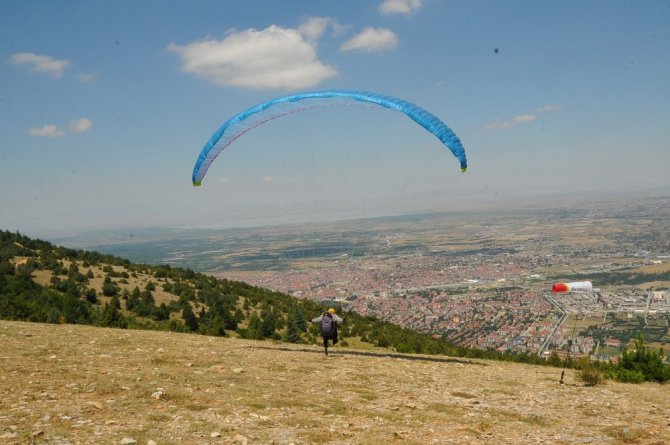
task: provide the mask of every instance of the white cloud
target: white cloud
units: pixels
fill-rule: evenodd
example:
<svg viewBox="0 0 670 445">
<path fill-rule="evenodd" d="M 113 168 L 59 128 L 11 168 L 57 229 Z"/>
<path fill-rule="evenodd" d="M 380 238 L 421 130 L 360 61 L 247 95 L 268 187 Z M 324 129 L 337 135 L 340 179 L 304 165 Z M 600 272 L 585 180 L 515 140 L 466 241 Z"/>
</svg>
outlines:
<svg viewBox="0 0 670 445">
<path fill-rule="evenodd" d="M 343 25 L 329 17 L 310 17 L 301 24 L 297 29 L 298 32 L 311 42 L 314 42 L 323 36 L 323 35 L 329 28 L 333 36 L 338 36 L 344 33 L 351 26 Z"/>
<path fill-rule="evenodd" d="M 330 19 L 325 17 L 312 17 L 304 23 L 298 27 L 298 32 L 311 41 L 316 40 L 321 37 L 329 25 Z"/>
<path fill-rule="evenodd" d="M 556 111 L 562 107 L 559 105 L 553 105 L 547 104 L 537 109 L 536 112 L 540 113 Z"/>
<path fill-rule="evenodd" d="M 302 29 L 303 35 L 299 30 L 283 28 L 274 25 L 262 30 L 249 29 L 230 33 L 222 40 L 209 37 L 183 46 L 172 43 L 168 46 L 168 50 L 178 53 L 181 57 L 183 71 L 200 76 L 216 84 L 257 89 L 270 89 L 274 88 L 297 89 L 311 87 L 337 74 L 336 69 L 321 62 L 317 56 L 315 43 L 305 38 L 317 38 L 325 29 L 318 19 L 311 23 L 307 22 Z"/>
<path fill-rule="evenodd" d="M 532 114 L 522 114 L 524 115 L 519 115 L 512 118 L 513 121 L 517 123 L 525 123 L 535 121 L 537 118 L 537 116 Z"/>
<path fill-rule="evenodd" d="M 421 8 L 422 4 L 422 0 L 384 0 L 378 7 L 379 12 L 383 14 L 409 14 L 417 11 Z"/>
<path fill-rule="evenodd" d="M 92 82 L 96 77 L 95 75 L 87 73 L 78 73 L 76 77 L 79 82 L 85 83 Z"/>
<path fill-rule="evenodd" d="M 521 114 L 523 115 L 518 115 L 508 120 L 503 120 L 490 123 L 484 126 L 484 130 L 499 130 L 511 128 L 519 124 L 534 122 L 537 118 L 537 116 L 532 114 Z"/>
<path fill-rule="evenodd" d="M 343 44 L 340 48 L 343 51 L 359 50 L 371 52 L 374 51 L 381 51 L 391 49 L 397 46 L 398 40 L 396 35 L 390 30 L 385 28 L 377 29 L 369 27 L 366 27 L 362 32 L 354 36 Z"/>
<path fill-rule="evenodd" d="M 320 38 L 329 26 L 338 27 L 340 26 L 333 19 L 326 17 L 311 17 L 298 27 L 298 32 L 310 41 L 314 41 Z"/>
<path fill-rule="evenodd" d="M 512 124 L 508 121 L 497 121 L 485 125 L 483 129 L 486 131 L 495 130 L 499 130 L 508 128 L 512 126 Z"/>
<path fill-rule="evenodd" d="M 32 128 L 28 131 L 31 136 L 42 137 L 63 137 L 67 133 L 56 125 L 50 124 L 37 128 Z M 93 124 L 91 120 L 82 117 L 69 123 L 68 128 L 71 132 L 80 134 L 89 131 L 92 127 Z"/>
<path fill-rule="evenodd" d="M 70 62 L 64 59 L 56 59 L 48 56 L 31 53 L 17 53 L 12 55 L 11 59 L 11 63 L 18 65 L 31 65 L 34 72 L 42 72 L 50 74 L 53 77 L 60 78 L 67 67 L 69 66 Z"/>
<path fill-rule="evenodd" d="M 65 135 L 65 132 L 59 128 L 55 125 L 45 125 L 40 128 L 33 128 L 28 131 L 31 136 L 42 137 L 61 137 Z"/>
<path fill-rule="evenodd" d="M 74 121 L 70 122 L 69 128 L 72 132 L 77 133 L 83 133 L 89 131 L 93 124 L 91 120 L 81 117 L 83 118 L 78 119 Z"/>
<path fill-rule="evenodd" d="M 537 114 L 528 113 L 515 116 L 508 120 L 501 120 L 490 123 L 484 126 L 484 130 L 498 130 L 511 128 L 519 124 L 530 123 L 536 121 L 538 118 Z M 560 105 L 547 105 L 537 108 L 536 113 L 546 113 L 555 111 L 561 109 Z"/>
</svg>

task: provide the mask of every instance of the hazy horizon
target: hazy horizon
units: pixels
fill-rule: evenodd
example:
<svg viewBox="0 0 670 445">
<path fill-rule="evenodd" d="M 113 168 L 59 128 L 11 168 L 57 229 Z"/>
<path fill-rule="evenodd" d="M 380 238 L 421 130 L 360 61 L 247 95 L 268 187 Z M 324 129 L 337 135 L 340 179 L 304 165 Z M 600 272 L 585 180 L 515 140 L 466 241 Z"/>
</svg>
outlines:
<svg viewBox="0 0 670 445">
<path fill-rule="evenodd" d="M 227 223 L 224 219 L 195 222 L 191 224 L 172 224 L 120 225 L 74 230 L 53 230 L 19 231 L 30 236 L 40 237 L 55 242 L 64 242 L 67 246 L 69 240 L 84 240 L 88 243 L 95 244 L 104 240 L 114 239 L 119 242 L 133 243 L 145 238 L 160 237 L 167 233 L 179 233 L 203 231 L 261 229 L 271 227 L 282 227 L 288 229 L 292 227 L 307 227 L 360 221 L 418 215 L 450 215 L 461 216 L 471 214 L 490 214 L 493 218 L 497 214 L 506 214 L 517 211 L 568 209 L 590 209 L 618 207 L 634 204 L 646 205 L 651 200 L 661 199 L 666 201 L 670 200 L 670 193 L 662 189 L 637 191 L 629 191 L 625 193 L 610 192 L 570 194 L 539 194 L 520 201 L 507 201 L 499 199 L 495 201 L 464 201 L 449 208 L 439 208 L 399 211 L 394 213 L 381 211 L 376 213 L 371 210 L 365 212 L 355 211 L 347 213 L 343 212 L 288 214 L 242 219 L 236 218 Z M 86 246 L 76 242 L 73 247 Z"/>
</svg>

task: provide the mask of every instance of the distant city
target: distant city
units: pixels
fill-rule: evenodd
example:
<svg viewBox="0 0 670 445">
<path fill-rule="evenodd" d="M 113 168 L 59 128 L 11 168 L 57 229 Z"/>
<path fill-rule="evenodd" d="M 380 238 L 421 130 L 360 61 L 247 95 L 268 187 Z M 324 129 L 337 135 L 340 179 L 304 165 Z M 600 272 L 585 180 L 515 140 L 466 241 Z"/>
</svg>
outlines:
<svg viewBox="0 0 670 445">
<path fill-rule="evenodd" d="M 487 212 L 463 212 L 424 214 L 309 225 L 290 225 L 248 229 L 164 231 L 152 231 L 151 236 L 138 235 L 95 246 L 89 239 L 84 247 L 141 262 L 185 267 L 305 298 L 327 302 L 466 346 L 536 354 L 579 357 L 585 355 L 604 360 L 615 359 L 637 334 L 642 332 L 651 344 L 670 352 L 670 198 L 657 197 L 645 200 L 613 201 L 581 206 Z M 594 284 L 594 292 L 551 294 L 552 282 L 589 278 Z"/>
</svg>

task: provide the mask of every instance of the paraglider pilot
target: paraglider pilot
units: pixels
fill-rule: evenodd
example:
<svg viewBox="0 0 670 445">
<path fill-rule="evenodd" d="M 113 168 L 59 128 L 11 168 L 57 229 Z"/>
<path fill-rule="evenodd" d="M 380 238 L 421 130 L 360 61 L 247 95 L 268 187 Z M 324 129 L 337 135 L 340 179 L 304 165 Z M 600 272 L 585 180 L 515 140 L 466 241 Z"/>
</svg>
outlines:
<svg viewBox="0 0 670 445">
<path fill-rule="evenodd" d="M 324 314 L 311 320 L 312 323 L 319 323 L 321 327 L 321 332 L 325 354 L 328 355 L 328 341 L 332 340 L 334 346 L 338 341 L 338 335 L 337 331 L 338 323 L 343 322 L 343 319 L 336 314 L 336 310 L 334 308 L 330 308 Z"/>
</svg>

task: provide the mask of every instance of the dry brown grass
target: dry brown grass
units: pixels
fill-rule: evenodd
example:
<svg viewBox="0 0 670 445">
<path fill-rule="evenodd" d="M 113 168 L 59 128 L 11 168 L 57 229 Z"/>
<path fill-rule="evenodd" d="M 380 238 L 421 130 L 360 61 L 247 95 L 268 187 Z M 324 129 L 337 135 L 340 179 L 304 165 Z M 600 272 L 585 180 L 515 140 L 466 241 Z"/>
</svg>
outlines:
<svg viewBox="0 0 670 445">
<path fill-rule="evenodd" d="M 327 359 L 317 346 L 288 345 L 162 332 L 118 330 L 68 325 L 53 325 L 0 321 L 0 443 L 114 444 L 129 436 L 142 445 L 152 440 L 159 444 L 229 444 L 246 442 L 250 444 L 331 444 L 526 443 L 670 443 L 670 390 L 657 384 L 629 385 L 608 382 L 593 388 L 582 385 L 571 370 L 567 372 L 565 386 L 557 383 L 561 370 L 508 363 L 459 360 L 446 357 L 388 356 L 383 352 L 347 350 L 337 347 Z"/>
</svg>

